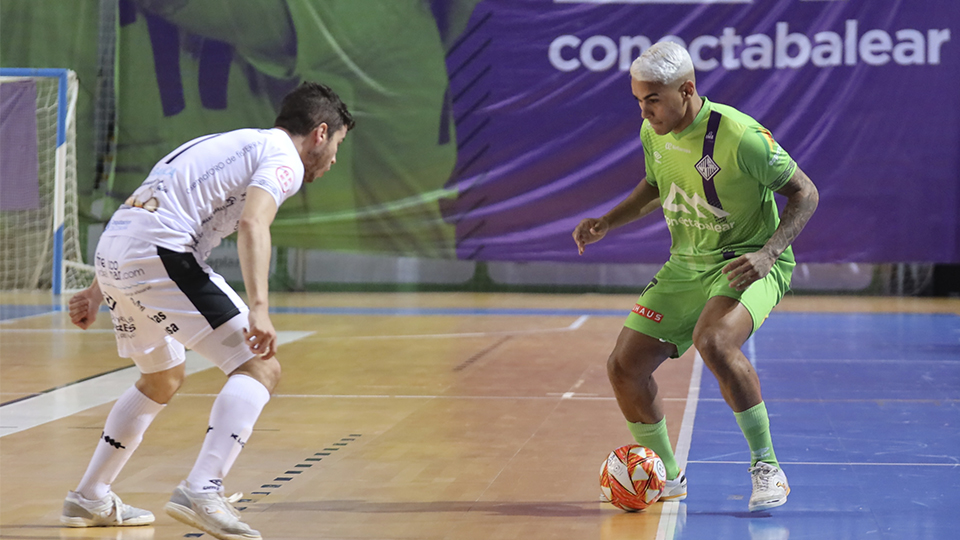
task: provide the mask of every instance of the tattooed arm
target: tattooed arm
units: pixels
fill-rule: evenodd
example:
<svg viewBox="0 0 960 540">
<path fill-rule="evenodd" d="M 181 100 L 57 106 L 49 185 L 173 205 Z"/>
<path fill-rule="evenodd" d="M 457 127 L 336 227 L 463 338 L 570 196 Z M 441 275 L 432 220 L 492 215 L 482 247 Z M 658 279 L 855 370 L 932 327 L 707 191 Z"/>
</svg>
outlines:
<svg viewBox="0 0 960 540">
<path fill-rule="evenodd" d="M 739 257 L 724 267 L 723 271 L 730 282 L 730 286 L 739 290 L 745 290 L 749 285 L 765 276 L 781 254 L 797 237 L 817 208 L 819 197 L 817 188 L 805 173 L 798 167 L 793 176 L 777 193 L 786 196 L 788 200 L 781 217 L 779 226 L 760 251 Z"/>
<path fill-rule="evenodd" d="M 781 216 L 781 221 L 777 229 L 762 249 L 777 257 L 796 239 L 818 206 L 819 196 L 817 188 L 806 174 L 798 167 L 792 178 L 777 193 L 787 197 L 788 201 Z"/>
</svg>

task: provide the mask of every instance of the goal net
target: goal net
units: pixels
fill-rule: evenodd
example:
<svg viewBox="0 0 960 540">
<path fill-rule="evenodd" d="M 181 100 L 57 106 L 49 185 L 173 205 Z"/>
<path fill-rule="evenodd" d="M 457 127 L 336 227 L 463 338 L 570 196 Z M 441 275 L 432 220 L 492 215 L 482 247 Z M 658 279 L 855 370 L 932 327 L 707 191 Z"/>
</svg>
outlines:
<svg viewBox="0 0 960 540">
<path fill-rule="evenodd" d="M 0 290 L 26 290 L 47 289 L 56 294 L 86 287 L 93 280 L 94 268 L 83 264 L 78 225 L 75 119 L 78 84 L 75 72 L 61 69 L 22 69 L 0 68 Z"/>
</svg>

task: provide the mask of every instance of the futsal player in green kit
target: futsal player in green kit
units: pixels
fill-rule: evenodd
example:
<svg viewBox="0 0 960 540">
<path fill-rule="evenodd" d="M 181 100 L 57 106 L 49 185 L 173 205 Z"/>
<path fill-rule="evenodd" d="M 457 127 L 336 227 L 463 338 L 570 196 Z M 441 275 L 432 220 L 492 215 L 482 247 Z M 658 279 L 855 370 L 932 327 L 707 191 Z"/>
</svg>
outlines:
<svg viewBox="0 0 960 540">
<path fill-rule="evenodd" d="M 643 291 L 620 334 L 606 366 L 619 406 L 637 443 L 655 451 L 666 464 L 668 483 L 661 500 L 684 500 L 687 480 L 677 464 L 668 436 L 654 371 L 668 358 L 678 357 L 693 344 L 718 380 L 723 395 L 750 446 L 753 492 L 748 504 L 751 512 L 784 505 L 790 489 L 773 450 L 768 418 L 756 372 L 740 349 L 788 290 L 795 262 L 790 246 L 818 206 L 818 190 L 787 153 L 757 121 L 731 107 L 715 103 L 697 94 L 692 61 L 686 49 L 668 41 L 652 45 L 631 66 L 632 90 L 642 110 L 641 136 L 647 173 L 630 195 L 603 217 L 584 219 L 572 233 L 581 255 L 587 245 L 601 240 L 609 231 L 634 221 L 661 206 L 672 238 L 670 258 Z M 788 198 L 782 215 L 778 215 L 774 191 Z"/>
</svg>

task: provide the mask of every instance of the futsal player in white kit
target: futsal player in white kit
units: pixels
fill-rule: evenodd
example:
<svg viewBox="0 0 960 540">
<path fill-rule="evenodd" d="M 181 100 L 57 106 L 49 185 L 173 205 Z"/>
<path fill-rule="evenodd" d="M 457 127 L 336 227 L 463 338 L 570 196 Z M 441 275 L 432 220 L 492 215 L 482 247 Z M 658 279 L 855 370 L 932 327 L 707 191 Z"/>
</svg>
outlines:
<svg viewBox="0 0 960 540">
<path fill-rule="evenodd" d="M 151 512 L 126 505 L 111 491 L 111 484 L 139 444 L 148 426 L 179 388 L 185 377 L 185 348 L 191 348 L 218 366 L 228 377 L 211 410 L 208 429 L 198 459 L 186 479 L 174 491 L 164 510 L 173 517 L 223 540 L 257 540 L 262 536 L 243 522 L 223 494 L 223 480 L 252 432 L 253 426 L 279 380 L 281 368 L 276 356 L 277 336 L 268 313 L 268 276 L 271 252 L 270 226 L 280 205 L 308 182 L 323 175 L 335 162 L 337 149 L 355 122 L 344 104 L 332 90 L 318 83 L 304 83 L 284 98 L 274 129 L 244 129 L 201 137 L 187 142 L 160 160 L 140 187 L 112 217 L 98 244 L 95 263 L 97 276 L 93 284 L 70 299 L 71 322 L 86 330 L 95 320 L 101 301 L 109 308 L 121 357 L 132 358 L 140 371 L 140 379 L 119 398 L 109 414 L 94 455 L 78 487 L 66 497 L 60 522 L 73 527 L 147 525 L 155 520 Z M 204 261 L 215 246 L 235 230 L 241 269 L 250 307 Z"/>
</svg>

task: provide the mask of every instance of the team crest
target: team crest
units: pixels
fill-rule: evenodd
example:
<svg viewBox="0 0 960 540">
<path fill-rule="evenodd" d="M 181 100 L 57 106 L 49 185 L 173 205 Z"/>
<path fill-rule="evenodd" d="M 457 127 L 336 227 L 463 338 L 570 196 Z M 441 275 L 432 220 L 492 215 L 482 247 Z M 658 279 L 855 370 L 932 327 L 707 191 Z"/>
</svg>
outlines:
<svg viewBox="0 0 960 540">
<path fill-rule="evenodd" d="M 705 181 L 710 181 L 721 169 L 717 163 L 713 159 L 710 155 L 706 155 L 694 166 Z"/>
<path fill-rule="evenodd" d="M 276 176 L 278 181 L 284 193 L 286 193 L 290 188 L 294 179 L 294 174 L 292 168 L 285 166 L 277 167 Z"/>
</svg>

